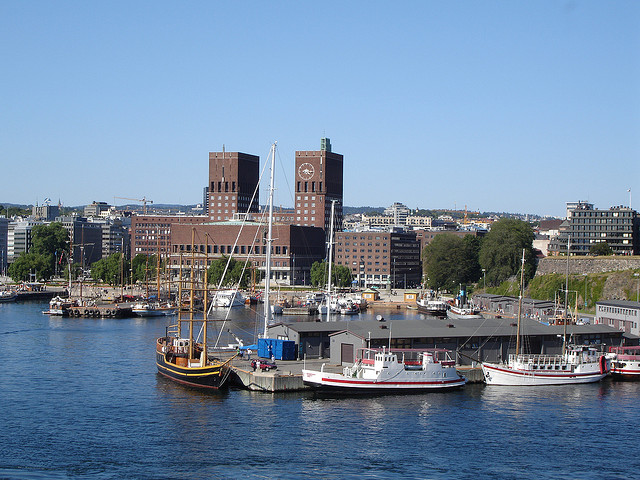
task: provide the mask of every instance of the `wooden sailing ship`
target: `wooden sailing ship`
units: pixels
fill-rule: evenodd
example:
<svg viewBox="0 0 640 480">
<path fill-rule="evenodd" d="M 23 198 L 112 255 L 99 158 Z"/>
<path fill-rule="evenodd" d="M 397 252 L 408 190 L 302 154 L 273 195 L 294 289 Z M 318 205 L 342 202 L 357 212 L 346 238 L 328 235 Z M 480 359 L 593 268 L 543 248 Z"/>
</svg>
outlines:
<svg viewBox="0 0 640 480">
<path fill-rule="evenodd" d="M 176 323 L 166 328 L 165 336 L 157 338 L 156 349 L 156 364 L 159 373 L 170 379 L 182 384 L 197 388 L 217 390 L 227 386 L 227 381 L 231 371 L 231 361 L 235 355 L 225 359 L 214 357 L 209 354 L 208 331 L 210 322 L 215 321 L 207 319 L 207 260 L 204 261 L 203 286 L 198 288 L 197 267 L 201 262 L 196 260 L 195 248 L 192 252 L 188 276 L 183 276 L 183 260 L 181 255 L 179 270 L 178 298 L 183 299 L 183 293 L 188 292 L 188 309 L 180 309 Z M 202 293 L 202 300 L 197 302 L 196 293 Z M 195 228 L 192 232 L 192 247 L 194 242 Z"/>
</svg>

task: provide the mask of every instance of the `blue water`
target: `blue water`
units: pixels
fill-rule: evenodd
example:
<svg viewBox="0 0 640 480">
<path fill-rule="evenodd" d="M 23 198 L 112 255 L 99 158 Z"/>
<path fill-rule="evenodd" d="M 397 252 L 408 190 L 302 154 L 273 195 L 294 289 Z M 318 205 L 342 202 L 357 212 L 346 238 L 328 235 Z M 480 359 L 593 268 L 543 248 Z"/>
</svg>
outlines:
<svg viewBox="0 0 640 480">
<path fill-rule="evenodd" d="M 361 398 L 316 397 L 311 393 L 268 394 L 235 390 L 214 394 L 187 389 L 157 375 L 154 360 L 154 341 L 168 323 L 168 319 L 58 319 L 41 314 L 47 305 L 40 303 L 0 304 L 0 479 L 212 479 L 336 478 L 480 479 L 487 478 L 620 479 L 640 476 L 636 437 L 640 383 L 615 383 L 608 380 L 598 384 L 559 387 L 511 388 L 469 385 L 455 392 Z M 244 313 L 237 323 L 248 332 L 251 315 Z"/>
</svg>

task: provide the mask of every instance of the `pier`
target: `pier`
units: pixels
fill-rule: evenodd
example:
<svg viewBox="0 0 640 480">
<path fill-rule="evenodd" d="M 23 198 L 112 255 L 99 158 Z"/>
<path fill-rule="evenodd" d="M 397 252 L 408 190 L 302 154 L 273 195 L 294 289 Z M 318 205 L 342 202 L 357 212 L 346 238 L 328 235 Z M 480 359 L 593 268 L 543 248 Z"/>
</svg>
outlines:
<svg viewBox="0 0 640 480">
<path fill-rule="evenodd" d="M 251 360 L 257 357 L 233 359 L 231 378 L 231 385 L 254 391 L 259 391 L 270 393 L 307 390 L 312 389 L 303 383 L 302 376 L 302 370 L 305 366 L 305 362 L 301 360 L 285 361 L 276 361 L 277 369 L 264 372 L 258 370 L 254 371 L 251 366 Z M 467 379 L 467 383 L 483 383 L 482 367 L 460 366 L 456 370 Z M 313 359 L 306 360 L 306 368 L 318 371 L 325 363 L 325 371 L 341 372 L 343 367 L 339 365 L 330 365 L 328 359 Z"/>
</svg>

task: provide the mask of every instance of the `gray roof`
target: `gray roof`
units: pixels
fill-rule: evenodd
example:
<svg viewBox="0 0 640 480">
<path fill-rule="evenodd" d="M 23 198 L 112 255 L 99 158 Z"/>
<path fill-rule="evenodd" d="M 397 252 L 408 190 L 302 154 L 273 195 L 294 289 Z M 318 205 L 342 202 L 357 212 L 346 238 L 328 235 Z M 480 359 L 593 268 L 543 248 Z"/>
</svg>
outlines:
<svg viewBox="0 0 640 480">
<path fill-rule="evenodd" d="M 508 336 L 516 335 L 516 320 L 511 318 L 493 318 L 456 320 L 432 318 L 428 317 L 420 320 L 399 320 L 383 322 L 364 320 L 325 322 L 304 322 L 282 323 L 298 333 L 325 333 L 330 334 L 347 331 L 364 338 L 376 339 L 388 338 L 390 334 L 395 338 L 418 338 L 422 337 L 449 338 L 458 338 Z M 541 336 L 554 336 L 563 334 L 564 329 L 562 325 L 549 326 L 531 319 L 521 319 L 521 332 L 528 335 Z M 607 334 L 620 335 L 624 332 L 607 325 L 573 325 L 567 326 L 567 334 Z"/>
<path fill-rule="evenodd" d="M 601 300 L 595 303 L 598 305 L 604 305 L 620 307 L 640 309 L 640 302 L 621 300 Z"/>
</svg>

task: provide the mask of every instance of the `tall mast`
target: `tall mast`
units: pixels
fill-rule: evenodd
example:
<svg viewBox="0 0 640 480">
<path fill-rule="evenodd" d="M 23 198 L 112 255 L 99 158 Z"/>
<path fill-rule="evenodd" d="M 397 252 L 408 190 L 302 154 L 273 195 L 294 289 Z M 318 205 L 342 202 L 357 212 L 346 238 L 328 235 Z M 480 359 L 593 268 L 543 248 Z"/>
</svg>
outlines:
<svg viewBox="0 0 640 480">
<path fill-rule="evenodd" d="M 332 200 L 331 208 L 330 223 L 330 232 L 328 254 L 328 268 L 327 291 L 327 321 L 329 321 L 331 312 L 330 309 L 331 292 L 332 274 L 332 265 L 333 245 L 334 223 L 335 200 Z"/>
<path fill-rule="evenodd" d="M 525 259 L 525 249 L 523 248 L 522 256 L 520 285 L 519 298 L 518 312 L 517 327 L 516 350 L 516 357 L 520 352 L 520 334 L 521 326 L 520 324 L 521 320 L 521 316 L 523 293 L 524 267 Z"/>
<path fill-rule="evenodd" d="M 267 332 L 268 326 L 271 322 L 271 311 L 269 298 L 271 271 L 271 251 L 272 241 L 273 205 L 274 182 L 275 168 L 275 153 L 277 142 L 273 142 L 271 149 L 270 184 L 268 206 L 269 204 L 268 226 L 268 230 L 266 242 L 266 260 L 265 283 L 264 314 L 265 321 L 264 325 L 263 338 L 267 338 Z"/>
<path fill-rule="evenodd" d="M 570 234 L 569 232 L 567 242 L 567 254 L 566 271 L 565 288 L 564 311 L 564 317 L 563 322 L 564 326 L 563 335 L 563 339 L 562 354 L 565 354 L 566 344 L 567 327 L 568 315 L 568 295 L 569 267 L 570 245 Z"/>
</svg>

